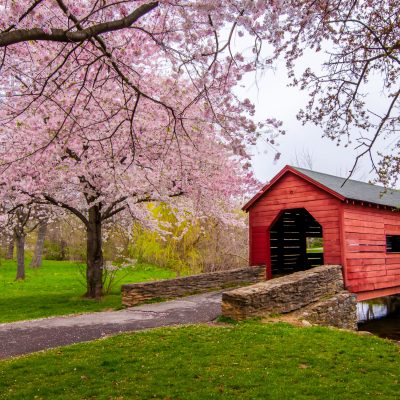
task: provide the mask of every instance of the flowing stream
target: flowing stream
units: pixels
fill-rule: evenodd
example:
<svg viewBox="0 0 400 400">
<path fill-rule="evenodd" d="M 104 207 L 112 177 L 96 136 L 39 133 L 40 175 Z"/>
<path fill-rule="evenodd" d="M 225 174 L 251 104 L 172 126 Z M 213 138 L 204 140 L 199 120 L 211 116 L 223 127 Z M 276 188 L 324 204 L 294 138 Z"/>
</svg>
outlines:
<svg viewBox="0 0 400 400">
<path fill-rule="evenodd" d="M 400 297 L 390 296 L 392 297 L 385 297 L 362 302 L 359 302 L 357 306 L 358 320 L 358 329 L 361 331 L 368 331 L 380 337 L 387 338 L 398 341 L 400 341 Z"/>
</svg>

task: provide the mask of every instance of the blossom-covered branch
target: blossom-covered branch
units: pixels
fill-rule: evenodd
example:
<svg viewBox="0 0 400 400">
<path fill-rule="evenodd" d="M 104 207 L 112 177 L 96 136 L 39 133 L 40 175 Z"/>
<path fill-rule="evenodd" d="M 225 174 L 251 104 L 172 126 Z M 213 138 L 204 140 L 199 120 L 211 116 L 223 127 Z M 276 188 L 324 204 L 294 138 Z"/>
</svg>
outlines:
<svg viewBox="0 0 400 400">
<path fill-rule="evenodd" d="M 74 31 L 55 28 L 39 28 L 39 27 L 28 29 L 15 29 L 8 31 L 0 32 L 0 47 L 3 47 L 33 40 L 38 41 L 50 41 L 67 43 L 76 42 L 83 42 L 99 35 L 127 28 L 134 24 L 139 19 L 158 6 L 158 2 L 151 2 L 140 6 L 126 17 L 112 21 L 109 21 L 93 25 L 81 30 Z M 28 15 L 33 10 L 32 6 L 24 15 Z"/>
</svg>

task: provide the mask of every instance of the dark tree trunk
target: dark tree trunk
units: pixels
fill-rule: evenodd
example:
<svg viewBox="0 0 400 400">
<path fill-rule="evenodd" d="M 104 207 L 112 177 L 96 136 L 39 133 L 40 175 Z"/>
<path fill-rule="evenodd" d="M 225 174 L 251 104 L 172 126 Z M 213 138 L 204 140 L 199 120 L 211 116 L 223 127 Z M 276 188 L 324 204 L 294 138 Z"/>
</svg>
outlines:
<svg viewBox="0 0 400 400">
<path fill-rule="evenodd" d="M 25 270 L 24 251 L 25 239 L 25 235 L 23 234 L 16 233 L 15 236 L 16 245 L 17 253 L 17 271 L 16 280 L 24 280 L 25 278 Z"/>
<path fill-rule="evenodd" d="M 14 249 L 14 236 L 10 237 L 7 248 L 6 259 L 13 259 Z"/>
<path fill-rule="evenodd" d="M 67 242 L 65 240 L 61 240 L 60 243 L 60 254 L 61 260 L 67 260 Z"/>
<path fill-rule="evenodd" d="M 38 268 L 41 267 L 42 263 L 42 259 L 44 244 L 47 228 L 47 221 L 44 221 L 39 224 L 37 238 L 36 242 L 34 255 L 31 261 L 30 266 L 30 267 L 34 268 Z"/>
<path fill-rule="evenodd" d="M 97 204 L 89 209 L 89 216 L 87 230 L 87 268 L 86 272 L 87 284 L 87 291 L 85 297 L 97 299 L 101 298 L 103 291 L 103 265 L 102 242 L 102 226 L 100 208 Z"/>
</svg>

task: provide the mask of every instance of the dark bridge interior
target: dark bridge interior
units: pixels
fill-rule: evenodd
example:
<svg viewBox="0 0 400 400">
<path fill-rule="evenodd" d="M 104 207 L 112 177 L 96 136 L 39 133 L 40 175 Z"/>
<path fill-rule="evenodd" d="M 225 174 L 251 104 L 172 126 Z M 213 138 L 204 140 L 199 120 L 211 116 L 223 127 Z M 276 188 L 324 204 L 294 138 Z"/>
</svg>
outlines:
<svg viewBox="0 0 400 400">
<path fill-rule="evenodd" d="M 323 234 L 321 226 L 306 209 L 302 208 L 300 209 L 289 209 L 284 211 L 273 225 L 270 230 L 271 261 L 272 275 L 274 277 L 308 269 L 323 264 L 323 246 L 322 242 Z"/>
</svg>

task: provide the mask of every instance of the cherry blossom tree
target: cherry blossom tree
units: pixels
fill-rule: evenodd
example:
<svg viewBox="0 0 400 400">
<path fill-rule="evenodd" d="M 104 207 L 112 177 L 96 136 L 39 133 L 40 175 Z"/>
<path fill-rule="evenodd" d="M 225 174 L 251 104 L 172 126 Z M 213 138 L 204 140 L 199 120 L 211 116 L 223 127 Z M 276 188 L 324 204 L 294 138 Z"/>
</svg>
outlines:
<svg viewBox="0 0 400 400">
<path fill-rule="evenodd" d="M 9 260 L 13 259 L 14 251 L 14 237 L 12 233 L 8 233 L 2 232 L 3 250 L 4 258 Z"/>
<path fill-rule="evenodd" d="M 395 0 L 319 0 L 313 1 L 277 0 L 162 0 L 158 1 L 112 0 L 22 0 L 0 2 L 0 73 L 1 175 L 3 192 L 57 205 L 76 215 L 86 226 L 88 237 L 88 297 L 101 296 L 101 227 L 118 213 L 129 212 L 133 217 L 143 220 L 147 218 L 140 204 L 150 201 L 174 201 L 177 211 L 184 206 L 193 212 L 210 211 L 223 217 L 224 201 L 255 184 L 248 172 L 249 147 L 271 128 L 279 129 L 280 124 L 272 118 L 256 125 L 251 119 L 255 109 L 249 101 L 238 99 L 234 90 L 244 74 L 266 66 L 270 61 L 283 55 L 295 84 L 310 91 L 310 104 L 298 115 L 302 120 L 320 125 L 330 139 L 351 141 L 354 129 L 360 133 L 360 157 L 370 153 L 379 136 L 396 133 L 398 128 L 399 24 L 399 5 Z M 296 62 L 307 49 L 319 51 L 326 42 L 332 51 L 322 76 L 308 69 L 300 78 L 294 75 Z M 371 112 L 366 98 L 367 82 L 378 75 L 388 103 L 384 112 Z M 240 37 L 251 38 L 251 52 L 235 50 Z M 275 53 L 266 60 L 261 57 L 264 42 L 273 45 Z M 381 165 L 397 165 L 395 153 Z"/>
<path fill-rule="evenodd" d="M 204 212 L 229 220 L 226 210 L 230 200 L 254 186 L 255 182 L 249 170 L 248 145 L 255 144 L 260 134 L 280 125 L 272 118 L 256 126 L 251 119 L 255 109 L 248 100 L 240 101 L 235 95 L 233 89 L 244 73 L 258 67 L 262 33 L 268 21 L 260 18 L 268 5 L 264 2 L 220 1 L 108 1 L 22 0 L 17 2 L 4 2 L 0 9 L 0 79 L 2 102 L 0 114 L 2 149 L 0 156 L 2 161 L 1 182 L 5 193 L 10 191 L 16 196 L 28 197 L 39 203 L 50 203 L 74 214 L 84 223 L 87 233 L 87 297 L 99 298 L 102 293 L 102 228 L 113 216 L 125 214 L 145 222 L 149 216 L 141 204 L 151 201 L 169 202 L 177 214 L 199 216 Z M 247 32 L 254 38 L 252 57 L 245 58 L 232 47 L 233 38 Z"/>
<path fill-rule="evenodd" d="M 18 202 L 18 197 L 11 198 L 9 195 L 2 198 L 2 219 L 0 220 L 2 231 L 8 233 L 9 237 L 12 235 L 16 245 L 17 261 L 17 267 L 16 280 L 25 280 L 25 240 L 27 235 L 36 229 L 47 215 L 47 208 L 33 203 L 35 202 L 30 201 L 24 204 Z M 12 191 L 7 192 L 11 193 Z"/>
<path fill-rule="evenodd" d="M 35 246 L 34 253 L 31 260 L 30 265 L 31 268 L 40 268 L 42 265 L 42 259 L 45 239 L 47 230 L 48 222 L 48 218 L 44 218 L 40 219 L 37 229 L 37 236 Z"/>
<path fill-rule="evenodd" d="M 145 222 L 150 218 L 149 210 L 141 204 L 149 202 L 168 202 L 173 204 L 177 214 L 187 212 L 194 216 L 200 216 L 205 213 L 229 220 L 227 204 L 246 190 L 254 190 L 255 182 L 250 172 L 243 168 L 247 162 L 245 155 L 235 154 L 220 131 L 209 117 L 208 103 L 199 101 L 185 111 L 186 126 L 168 130 L 168 115 L 162 115 L 163 107 L 156 106 L 152 101 L 143 100 L 138 106 L 136 117 L 132 124 L 133 137 L 115 128 L 124 121 L 125 114 L 111 118 L 114 102 L 118 106 L 120 100 L 109 86 L 103 85 L 96 94 L 96 105 L 103 109 L 104 121 L 96 114 L 77 107 L 73 120 L 66 121 L 63 128 L 53 137 L 53 127 L 59 123 L 57 108 L 37 107 L 25 112 L 17 127 L 3 127 L 4 149 L 1 158 L 7 167 L 7 173 L 2 176 L 4 192 L 29 198 L 37 204 L 51 204 L 72 213 L 82 221 L 87 230 L 87 297 L 101 297 L 102 290 L 101 283 L 103 262 L 102 247 L 102 226 L 119 213 L 127 213 L 131 218 Z M 188 101 L 181 95 L 173 106 L 177 109 Z M 44 149 L 26 155 L 31 148 L 40 148 L 45 143 Z M 74 97 L 66 92 L 64 102 Z M 225 113 L 224 118 L 234 118 Z M 184 85 L 180 81 L 179 89 Z"/>
<path fill-rule="evenodd" d="M 83 104 L 94 102 L 96 88 L 111 82 L 121 101 L 110 118 L 125 112 L 125 122 L 115 129 L 127 131 L 127 123 L 134 120 L 138 104 L 144 100 L 162 107 L 169 118 L 168 125 L 173 131 L 178 124 L 185 126 L 185 107 L 174 108 L 173 97 L 180 94 L 174 85 L 184 76 L 190 84 L 182 89 L 190 92 L 187 107 L 199 100 L 207 101 L 216 123 L 224 130 L 228 132 L 230 128 L 220 114 L 216 100 L 223 107 L 237 106 L 249 112 L 251 105 L 247 103 L 240 103 L 232 93 L 232 89 L 245 72 L 257 68 L 263 34 L 268 21 L 260 18 L 269 5 L 265 2 L 259 1 L 181 1 L 105 1 L 23 0 L 16 2 L 5 2 L 0 9 L 0 38 L 1 82 L 9 108 L 1 121 L 18 123 L 18 119 L 28 109 L 53 103 L 58 109 L 60 117 L 53 129 L 55 134 L 64 127 L 64 121 L 75 118 L 75 109 Z M 248 31 L 254 39 L 253 56 L 245 58 L 232 47 L 232 39 L 236 33 L 242 35 Z M 66 105 L 58 100 L 72 85 L 75 89 L 74 96 Z M 242 131 L 241 141 L 236 141 L 237 146 L 244 146 L 249 139 L 254 144 L 254 136 L 245 138 L 246 132 Z M 171 81 L 166 85 L 165 79 L 161 88 L 158 82 L 158 77 L 168 77 Z M 17 96 L 20 100 L 17 107 L 13 100 Z M 272 119 L 267 121 L 272 126 L 278 124 Z"/>
<path fill-rule="evenodd" d="M 21 206 L 11 213 L 10 218 L 10 224 L 12 224 L 16 245 L 17 255 L 17 269 L 16 280 L 25 280 L 25 239 L 27 234 L 33 230 L 37 226 L 30 226 L 32 221 L 31 216 L 31 207 L 26 207 Z"/>
<path fill-rule="evenodd" d="M 394 183 L 398 180 L 400 171 L 399 141 L 400 77 L 400 4 L 397 0 L 324 0 L 308 1 L 284 0 L 274 9 L 275 17 L 267 40 L 275 47 L 275 57 L 284 56 L 293 84 L 310 93 L 308 106 L 298 114 L 298 118 L 304 123 L 310 122 L 321 127 L 326 137 L 345 146 L 354 144 L 359 153 L 349 175 L 355 172 L 358 161 L 363 157 L 369 157 L 372 166 L 385 184 Z M 311 50 L 321 55 L 322 71 L 317 71 L 307 68 L 302 75 L 297 76 L 296 67 L 304 52 Z M 387 154 L 378 154 L 383 139 L 388 139 L 391 145 Z"/>
</svg>

